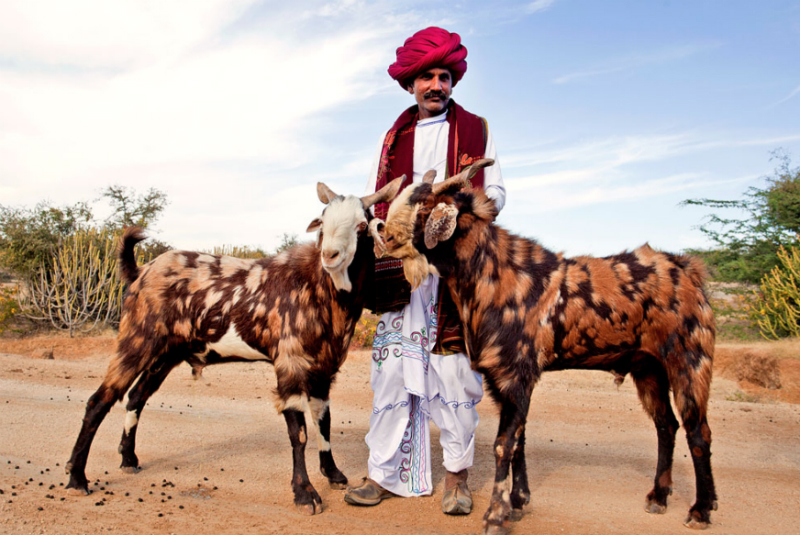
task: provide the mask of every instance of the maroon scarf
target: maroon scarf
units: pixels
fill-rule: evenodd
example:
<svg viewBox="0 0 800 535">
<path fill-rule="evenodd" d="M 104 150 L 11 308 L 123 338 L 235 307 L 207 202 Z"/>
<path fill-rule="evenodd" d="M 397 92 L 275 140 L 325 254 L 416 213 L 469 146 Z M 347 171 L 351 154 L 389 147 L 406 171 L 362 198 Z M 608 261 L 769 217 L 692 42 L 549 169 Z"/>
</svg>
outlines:
<svg viewBox="0 0 800 535">
<path fill-rule="evenodd" d="M 467 111 L 451 99 L 448 105 L 447 121 L 449 125 L 446 178 L 456 174 L 475 161 L 484 157 L 486 144 L 487 128 L 485 120 Z M 413 181 L 413 156 L 415 128 L 419 119 L 418 106 L 413 106 L 401 114 L 385 137 L 382 149 L 376 184 L 376 192 L 395 178 L 405 174 L 406 178 L 401 187 L 401 191 Z M 404 277 L 401 260 L 391 258 L 375 259 L 375 300 L 374 313 L 397 311 L 410 302 L 411 287 Z M 441 284 L 439 290 L 438 320 L 439 328 L 434 353 L 441 354 L 464 352 L 464 347 L 459 317 L 445 284 Z M 389 203 L 377 203 L 374 208 L 375 217 L 385 220 L 388 213 Z M 481 168 L 470 181 L 473 188 L 484 188 L 484 172 Z"/>
<path fill-rule="evenodd" d="M 484 119 L 467 111 L 451 99 L 448 105 L 447 121 L 449 125 L 446 178 L 453 176 L 475 161 L 482 158 L 485 153 L 487 126 Z M 414 138 L 416 125 L 419 120 L 418 106 L 414 105 L 402 113 L 388 132 L 383 143 L 376 184 L 376 192 L 395 178 L 405 174 L 406 178 L 401 187 L 400 191 L 413 182 L 413 160 Z M 388 210 L 388 203 L 375 204 L 374 212 L 377 218 L 385 220 Z M 483 188 L 484 172 L 481 168 L 470 181 L 474 188 Z"/>
</svg>

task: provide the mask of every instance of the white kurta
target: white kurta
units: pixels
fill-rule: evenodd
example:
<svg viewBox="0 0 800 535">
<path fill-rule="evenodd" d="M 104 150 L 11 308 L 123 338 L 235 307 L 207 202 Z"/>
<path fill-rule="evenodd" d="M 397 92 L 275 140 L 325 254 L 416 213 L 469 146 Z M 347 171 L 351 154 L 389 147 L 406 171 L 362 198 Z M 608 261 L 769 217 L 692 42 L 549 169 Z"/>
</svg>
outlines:
<svg viewBox="0 0 800 535">
<path fill-rule="evenodd" d="M 431 353 L 435 343 L 438 323 L 436 314 L 439 278 L 431 275 L 411 295 L 410 302 L 403 310 L 381 316 L 375 335 L 372 356 L 371 383 L 374 394 L 370 430 L 366 437 L 370 452 L 368 464 L 369 477 L 386 489 L 402 496 L 426 495 L 432 493 L 429 420 L 433 420 L 439 429 L 445 468 L 452 473 L 472 466 L 474 454 L 474 432 L 479 421 L 475 407 L 483 395 L 481 376 L 471 370 L 469 358 L 465 354 L 439 355 Z M 437 169 L 437 181 L 444 180 L 449 130 L 445 115 L 418 121 L 415 133 L 413 182 L 420 182 L 426 170 Z M 487 138 L 486 157 L 495 159 L 495 165 L 484 170 L 486 192 L 501 209 L 505 202 L 505 191 L 493 141 L 489 131 Z M 367 193 L 374 193 L 384 134 L 381 138 L 367 186 Z"/>
</svg>

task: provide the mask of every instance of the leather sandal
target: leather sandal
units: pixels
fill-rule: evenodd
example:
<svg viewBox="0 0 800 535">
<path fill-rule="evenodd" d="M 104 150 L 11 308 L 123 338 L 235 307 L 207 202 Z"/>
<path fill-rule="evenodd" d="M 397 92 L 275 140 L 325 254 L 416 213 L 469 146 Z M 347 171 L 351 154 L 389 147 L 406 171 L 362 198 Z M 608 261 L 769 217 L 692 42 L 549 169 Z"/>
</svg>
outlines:
<svg viewBox="0 0 800 535">
<path fill-rule="evenodd" d="M 466 469 L 456 473 L 447 472 L 445 482 L 445 489 L 442 501 L 442 510 L 445 514 L 456 515 L 465 515 L 471 513 L 473 503 L 470 491 L 467 484 L 468 473 Z"/>
<path fill-rule="evenodd" d="M 365 477 L 357 487 L 349 487 L 344 497 L 345 502 L 352 505 L 367 506 L 373 506 L 378 504 L 382 501 L 396 496 L 395 494 L 385 489 L 372 479 Z"/>
</svg>

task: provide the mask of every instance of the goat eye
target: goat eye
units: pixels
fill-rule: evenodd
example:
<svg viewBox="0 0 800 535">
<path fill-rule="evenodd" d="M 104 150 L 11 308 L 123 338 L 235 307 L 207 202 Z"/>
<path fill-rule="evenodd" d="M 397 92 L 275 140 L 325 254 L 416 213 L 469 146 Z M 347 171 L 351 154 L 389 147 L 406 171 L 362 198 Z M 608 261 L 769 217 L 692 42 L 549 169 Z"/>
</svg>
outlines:
<svg viewBox="0 0 800 535">
<path fill-rule="evenodd" d="M 364 222 L 360 222 L 357 227 L 357 231 L 359 232 L 363 232 L 367 227 L 367 224 Z"/>
</svg>

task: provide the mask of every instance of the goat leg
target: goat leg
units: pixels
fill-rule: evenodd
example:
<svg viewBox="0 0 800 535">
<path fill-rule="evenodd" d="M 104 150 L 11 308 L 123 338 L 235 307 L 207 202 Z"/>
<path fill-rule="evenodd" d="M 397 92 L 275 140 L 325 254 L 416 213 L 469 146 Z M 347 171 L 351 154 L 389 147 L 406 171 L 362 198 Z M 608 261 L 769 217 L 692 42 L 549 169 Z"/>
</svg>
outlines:
<svg viewBox="0 0 800 535">
<path fill-rule="evenodd" d="M 307 440 L 307 431 L 303 411 L 292 408 L 288 408 L 282 412 L 286 421 L 293 452 L 293 471 L 292 484 L 295 505 L 300 512 L 309 515 L 319 514 L 323 511 L 321 498 L 310 482 L 307 473 L 305 459 L 305 447 Z"/>
<path fill-rule="evenodd" d="M 516 521 L 521 519 L 523 515 L 522 508 L 530 502 L 530 492 L 528 484 L 525 451 L 525 427 L 524 424 L 520 427 L 519 435 L 515 444 L 511 468 L 513 485 L 510 498 L 512 509 L 509 516 L 509 520 Z"/>
<path fill-rule="evenodd" d="M 489 507 L 483 518 L 483 530 L 485 535 L 500 535 L 508 532 L 508 525 L 507 520 L 512 510 L 510 470 L 517 440 L 520 436 L 525 422 L 527 411 L 527 403 L 523 411 L 512 399 L 507 398 L 502 400 L 500 423 L 494 447 L 496 464 L 496 472 L 494 485 Z"/>
<path fill-rule="evenodd" d="M 66 465 L 65 470 L 70 477 L 66 487 L 71 495 L 89 495 L 88 482 L 85 473 L 85 468 L 91 444 L 99 426 L 114 404 L 122 395 L 107 387 L 105 383 L 88 399 L 81 430 L 74 446 L 70 459 Z"/>
<path fill-rule="evenodd" d="M 327 478 L 332 489 L 346 489 L 348 481 L 347 478 L 339 469 L 336 465 L 331 451 L 330 436 L 331 420 L 329 399 L 321 399 L 310 396 L 309 404 L 314 422 L 317 429 L 318 445 L 320 464 L 320 472 Z"/>
<path fill-rule="evenodd" d="M 696 500 L 690 509 L 685 524 L 688 527 L 696 529 L 706 529 L 710 524 L 710 512 L 717 509 L 717 498 L 710 463 L 710 450 L 711 434 L 705 415 L 703 417 L 693 421 L 684 421 L 690 451 L 695 470 L 696 482 Z"/>
<path fill-rule="evenodd" d="M 136 434 L 141 413 L 148 400 L 160 387 L 168 375 L 180 361 L 162 362 L 161 365 L 146 371 L 141 374 L 139 379 L 128 394 L 127 410 L 124 428 L 118 450 L 122 457 L 121 469 L 127 473 L 135 473 L 140 472 L 139 461 L 135 452 Z"/>
<path fill-rule="evenodd" d="M 679 424 L 672 410 L 669 398 L 670 384 L 664 367 L 652 357 L 642 356 L 642 363 L 635 369 L 631 373 L 644 409 L 650 416 L 655 424 L 658 440 L 658 460 L 653 489 L 648 494 L 646 498 L 645 509 L 648 513 L 663 514 L 667 512 L 667 500 L 672 491 L 672 468 L 675 443 L 675 437 Z"/>
</svg>

